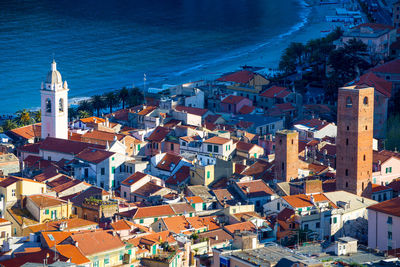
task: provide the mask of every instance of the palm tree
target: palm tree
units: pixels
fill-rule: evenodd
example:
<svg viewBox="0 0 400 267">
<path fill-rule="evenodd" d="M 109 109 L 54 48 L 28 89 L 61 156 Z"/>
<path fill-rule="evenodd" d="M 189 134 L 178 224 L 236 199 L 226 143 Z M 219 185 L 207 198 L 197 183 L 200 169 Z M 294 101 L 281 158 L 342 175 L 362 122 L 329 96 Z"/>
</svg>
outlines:
<svg viewBox="0 0 400 267">
<path fill-rule="evenodd" d="M 84 100 L 79 102 L 78 111 L 80 110 L 87 111 L 90 113 L 92 112 L 92 107 L 89 101 L 88 100 Z"/>
<path fill-rule="evenodd" d="M 107 107 L 107 106 L 104 100 L 103 96 L 99 95 L 94 95 L 91 99 L 91 104 L 94 110 L 96 110 L 97 114 L 97 116 L 100 116 L 100 112 L 102 108 L 103 109 Z"/>
<path fill-rule="evenodd" d="M 104 95 L 105 99 L 105 101 L 110 110 L 110 113 L 112 113 L 113 106 L 114 108 L 118 102 L 118 98 L 116 94 L 113 92 L 109 92 Z"/>
<path fill-rule="evenodd" d="M 14 121 L 10 120 L 7 120 L 4 122 L 2 127 L 5 132 L 13 129 L 17 128 L 18 126 Z"/>
<path fill-rule="evenodd" d="M 123 110 L 125 108 L 125 104 L 127 101 L 129 97 L 129 92 L 127 88 L 125 87 L 124 87 L 118 92 L 118 96 L 119 98 L 122 102 L 122 106 Z"/>
<path fill-rule="evenodd" d="M 133 89 L 129 90 L 129 97 L 127 101 L 128 106 L 135 106 L 143 103 L 144 101 L 144 97 L 141 91 L 137 88 L 131 88 Z"/>
<path fill-rule="evenodd" d="M 89 111 L 85 110 L 79 110 L 78 113 L 79 118 L 81 119 L 90 117 L 90 115 Z"/>
<path fill-rule="evenodd" d="M 32 120 L 30 112 L 26 109 L 24 109 L 16 112 L 17 117 L 16 120 L 17 123 L 24 126 L 32 123 Z"/>
<path fill-rule="evenodd" d="M 31 117 L 33 117 L 34 121 L 37 123 L 41 122 L 41 110 L 39 109 L 38 111 L 31 113 Z"/>
<path fill-rule="evenodd" d="M 78 112 L 76 108 L 70 107 L 68 109 L 68 117 L 69 121 L 71 121 L 78 116 Z"/>
</svg>

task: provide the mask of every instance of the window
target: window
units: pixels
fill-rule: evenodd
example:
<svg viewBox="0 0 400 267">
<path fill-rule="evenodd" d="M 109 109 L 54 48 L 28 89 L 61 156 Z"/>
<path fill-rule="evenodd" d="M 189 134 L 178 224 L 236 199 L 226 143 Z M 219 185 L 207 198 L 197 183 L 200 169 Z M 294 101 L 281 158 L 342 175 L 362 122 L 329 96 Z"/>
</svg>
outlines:
<svg viewBox="0 0 400 267">
<path fill-rule="evenodd" d="M 334 217 L 333 220 L 333 224 L 336 224 L 337 222 L 337 217 Z"/>
<path fill-rule="evenodd" d="M 46 111 L 46 112 L 50 113 L 52 112 L 51 101 L 49 98 L 47 98 L 45 103 Z"/>
<path fill-rule="evenodd" d="M 346 99 L 346 107 L 349 107 L 347 108 L 352 107 L 352 100 L 350 96 L 349 95 Z"/>
<path fill-rule="evenodd" d="M 51 156 L 48 156 L 48 161 L 51 161 Z"/>
<path fill-rule="evenodd" d="M 347 147 L 349 143 L 349 139 L 347 138 L 346 138 L 346 145 Z"/>
<path fill-rule="evenodd" d="M 392 217 L 390 216 L 388 216 L 387 220 L 387 224 L 392 224 L 393 222 Z"/>
<path fill-rule="evenodd" d="M 281 203 L 277 202 L 277 209 L 279 212 L 280 208 L 280 204 Z"/>
<path fill-rule="evenodd" d="M 349 174 L 349 173 L 348 169 L 345 169 L 345 175 L 348 176 Z M 347 187 L 347 186 L 346 185 L 346 187 Z"/>
<path fill-rule="evenodd" d="M 186 142 L 182 142 L 182 146 L 186 146 Z"/>
<path fill-rule="evenodd" d="M 365 129 L 366 130 L 368 130 L 368 126 L 366 124 Z"/>
<path fill-rule="evenodd" d="M 64 101 L 61 97 L 59 100 L 59 111 L 62 112 L 64 111 Z"/>
<path fill-rule="evenodd" d="M 308 224 L 304 224 L 304 230 L 308 230 Z"/>
<path fill-rule="evenodd" d="M 172 142 L 170 147 L 173 152 L 174 149 L 174 144 Z"/>
<path fill-rule="evenodd" d="M 347 126 L 347 131 L 349 131 L 349 126 Z"/>
<path fill-rule="evenodd" d="M 154 222 L 157 222 L 158 220 L 158 218 L 154 218 Z"/>
<path fill-rule="evenodd" d="M 144 221 L 143 219 L 139 219 L 141 220 L 138 222 L 142 224 Z"/>
<path fill-rule="evenodd" d="M 389 231 L 388 234 L 388 239 L 391 240 L 392 240 L 392 232 Z"/>
<path fill-rule="evenodd" d="M 347 181 L 345 185 L 347 189 L 348 186 L 348 182 Z"/>
<path fill-rule="evenodd" d="M 210 177 L 210 171 L 207 171 L 207 179 L 211 178 Z"/>
<path fill-rule="evenodd" d="M 107 255 L 104 259 L 104 264 L 109 264 L 109 256 Z"/>
<path fill-rule="evenodd" d="M 12 189 L 12 196 L 16 196 L 16 189 Z"/>
<path fill-rule="evenodd" d="M 127 196 L 126 192 L 124 192 L 124 198 L 128 197 Z"/>
<path fill-rule="evenodd" d="M 364 161 L 366 161 L 366 155 L 364 155 L 363 158 Z"/>
<path fill-rule="evenodd" d="M 363 102 L 364 105 L 368 105 L 368 97 L 364 97 Z"/>
<path fill-rule="evenodd" d="M 123 259 L 123 255 L 124 255 L 122 251 L 120 251 L 119 258 L 120 261 L 124 260 Z"/>
<path fill-rule="evenodd" d="M 207 151 L 210 152 L 212 152 L 212 145 L 208 145 L 207 147 Z"/>
<path fill-rule="evenodd" d="M 217 153 L 219 152 L 218 146 L 214 146 L 214 152 Z"/>
<path fill-rule="evenodd" d="M 115 167 L 112 167 L 112 174 L 115 174 Z"/>
<path fill-rule="evenodd" d="M 320 228 L 320 222 L 316 222 L 316 227 L 317 229 Z"/>
<path fill-rule="evenodd" d="M 122 172 L 123 172 L 123 165 L 120 165 L 119 167 L 119 171 Z"/>
<path fill-rule="evenodd" d="M 49 209 L 46 209 L 45 212 L 46 215 L 50 214 L 49 213 Z"/>
</svg>

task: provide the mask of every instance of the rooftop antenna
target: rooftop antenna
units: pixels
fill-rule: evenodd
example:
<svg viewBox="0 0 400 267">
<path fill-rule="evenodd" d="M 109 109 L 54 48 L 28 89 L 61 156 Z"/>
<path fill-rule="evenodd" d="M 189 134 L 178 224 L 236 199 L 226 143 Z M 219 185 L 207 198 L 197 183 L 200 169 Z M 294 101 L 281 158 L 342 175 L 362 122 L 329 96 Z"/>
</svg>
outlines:
<svg viewBox="0 0 400 267">
<path fill-rule="evenodd" d="M 143 82 L 144 80 L 143 87 L 143 92 L 144 100 L 144 104 L 146 104 L 146 100 L 145 96 L 146 92 L 146 79 L 147 81 L 146 73 L 144 73 Z"/>
</svg>

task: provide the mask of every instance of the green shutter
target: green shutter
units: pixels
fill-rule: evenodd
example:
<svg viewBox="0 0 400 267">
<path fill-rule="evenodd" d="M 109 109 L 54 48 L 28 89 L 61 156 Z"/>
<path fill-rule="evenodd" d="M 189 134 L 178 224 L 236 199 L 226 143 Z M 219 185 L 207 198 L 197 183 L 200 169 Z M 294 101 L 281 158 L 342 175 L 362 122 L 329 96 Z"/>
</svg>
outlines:
<svg viewBox="0 0 400 267">
<path fill-rule="evenodd" d="M 142 219 L 140 219 L 139 223 L 143 223 L 145 221 Z"/>
<path fill-rule="evenodd" d="M 210 171 L 207 171 L 207 178 L 210 178 Z"/>
<path fill-rule="evenodd" d="M 115 167 L 112 167 L 112 174 L 115 174 Z"/>
</svg>

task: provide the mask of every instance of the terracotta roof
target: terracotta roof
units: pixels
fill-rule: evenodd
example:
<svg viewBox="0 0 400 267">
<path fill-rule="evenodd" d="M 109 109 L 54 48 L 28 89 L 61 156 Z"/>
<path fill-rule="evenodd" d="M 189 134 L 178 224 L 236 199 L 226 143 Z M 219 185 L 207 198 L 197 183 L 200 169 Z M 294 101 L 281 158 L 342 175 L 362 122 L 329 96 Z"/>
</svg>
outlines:
<svg viewBox="0 0 400 267">
<path fill-rule="evenodd" d="M 50 137 L 48 137 L 41 143 L 40 148 L 40 150 L 54 151 L 67 154 L 71 154 L 75 155 L 80 153 L 82 151 L 87 148 L 91 148 L 104 149 L 105 147 L 101 145 L 92 144 L 88 143 L 81 142 L 62 139 Z"/>
<path fill-rule="evenodd" d="M 175 110 L 183 112 L 181 111 L 183 111 L 187 113 L 192 114 L 199 116 L 202 116 L 204 115 L 209 111 L 206 109 L 197 108 L 193 107 L 188 107 L 179 105 L 175 107 Z"/>
<path fill-rule="evenodd" d="M 225 225 L 224 228 L 227 231 L 231 234 L 234 234 L 236 230 L 237 231 L 241 232 L 244 231 L 252 231 L 252 232 L 256 231 L 256 227 L 255 226 L 252 222 L 248 221 L 244 222 L 229 225 Z"/>
<path fill-rule="evenodd" d="M 43 195 L 32 195 L 26 197 L 31 200 L 36 206 L 40 208 L 44 208 L 56 206 L 67 203 L 67 202 L 57 198 L 49 196 Z"/>
<path fill-rule="evenodd" d="M 82 185 L 86 183 L 77 179 L 73 179 L 68 182 L 61 184 L 52 188 L 52 191 L 54 191 L 58 193 L 60 193 L 72 188 L 78 185 Z M 88 187 L 91 185 L 89 184 L 88 183 L 86 187 Z M 75 190 L 77 190 L 76 188 Z"/>
<path fill-rule="evenodd" d="M 204 202 L 202 198 L 199 196 L 193 196 L 191 197 L 186 197 L 187 202 L 191 204 L 194 203 L 192 204 L 198 203 L 202 203 Z"/>
<path fill-rule="evenodd" d="M 220 144 L 221 145 L 225 144 L 231 141 L 231 139 L 229 139 L 217 136 L 213 136 L 215 137 L 212 137 L 204 141 L 204 143 Z"/>
<path fill-rule="evenodd" d="M 54 247 L 54 246 L 59 244 L 65 240 L 72 235 L 72 232 L 61 231 L 57 231 L 45 232 L 44 231 L 39 234 L 43 237 L 44 243 L 45 243 L 47 247 Z"/>
<path fill-rule="evenodd" d="M 150 181 L 146 183 L 131 193 L 138 195 L 142 197 L 148 197 L 156 193 L 162 189 L 165 188 Z"/>
<path fill-rule="evenodd" d="M 268 98 L 273 98 L 277 97 L 278 98 L 282 98 L 290 94 L 291 93 L 286 87 L 272 86 L 265 91 L 260 94 L 260 96 Z"/>
<path fill-rule="evenodd" d="M 354 29 L 359 29 L 363 27 L 368 27 L 375 30 L 382 30 L 387 29 L 391 30 L 395 28 L 394 27 L 390 25 L 375 23 L 363 23 L 351 28 Z"/>
<path fill-rule="evenodd" d="M 36 143 L 32 144 L 27 144 L 18 148 L 19 151 L 29 152 L 30 153 L 39 154 L 40 143 Z"/>
<path fill-rule="evenodd" d="M 32 226 L 29 226 L 29 229 L 34 233 L 39 232 L 43 232 L 60 231 L 61 229 L 61 225 L 62 223 L 66 223 L 66 227 L 63 231 L 73 231 L 79 229 L 90 227 L 97 227 L 98 223 L 91 221 L 86 220 L 79 218 L 72 218 L 70 219 L 66 219 L 54 221 L 49 222 Z"/>
<path fill-rule="evenodd" d="M 142 179 L 144 177 L 148 175 L 141 172 L 136 172 L 130 176 L 120 183 L 127 186 L 130 186 Z"/>
<path fill-rule="evenodd" d="M 228 96 L 221 101 L 221 103 L 233 104 L 237 104 L 244 100 L 248 99 L 242 96 L 232 95 L 230 95 Z"/>
<path fill-rule="evenodd" d="M 78 119 L 82 122 L 85 123 L 104 123 L 106 120 L 103 118 L 93 116 L 91 117 Z"/>
<path fill-rule="evenodd" d="M 156 127 L 154 131 L 151 133 L 149 137 L 147 137 L 147 140 L 157 142 L 161 142 L 167 135 L 170 131 L 169 129 L 164 127 L 159 126 L 157 127 Z"/>
<path fill-rule="evenodd" d="M 141 110 L 136 114 L 140 115 L 145 116 L 149 114 L 156 109 L 158 108 L 155 106 L 144 106 L 142 110 Z"/>
<path fill-rule="evenodd" d="M 129 115 L 130 109 L 120 109 L 122 110 L 118 110 L 110 114 L 107 114 L 106 117 L 115 119 L 119 121 L 127 121 Z"/>
<path fill-rule="evenodd" d="M 400 59 L 395 59 L 386 63 L 371 69 L 370 71 L 377 73 L 384 73 L 399 74 L 400 72 Z"/>
<path fill-rule="evenodd" d="M 10 133 L 21 138 L 28 140 L 35 138 L 40 138 L 41 136 L 41 123 L 36 123 L 38 124 L 34 124 L 25 126 L 10 130 Z"/>
<path fill-rule="evenodd" d="M 280 110 L 285 112 L 286 111 L 291 111 L 296 109 L 294 105 L 291 103 L 283 103 L 279 104 L 276 104 L 275 107 Z"/>
<path fill-rule="evenodd" d="M 394 152 L 385 150 L 377 151 L 374 150 L 373 153 L 373 163 L 378 164 L 380 163 L 381 164 L 385 162 L 391 158 L 394 157 L 398 159 L 400 159 L 400 157 L 399 153 Z"/>
<path fill-rule="evenodd" d="M 400 217 L 400 197 L 397 197 L 380 203 L 367 207 L 367 209 L 368 209 L 376 211 L 390 215 Z"/>
<path fill-rule="evenodd" d="M 236 183 L 237 185 L 247 197 L 252 198 L 259 197 L 263 197 L 275 194 L 271 188 L 261 180 L 251 180 L 253 181 L 242 182 L 238 182 Z"/>
<path fill-rule="evenodd" d="M 75 246 L 71 244 L 62 244 L 57 246 L 56 245 L 56 250 L 62 255 L 67 258 L 70 259 L 70 262 L 78 265 L 82 265 L 90 263 L 91 261 L 83 255 L 79 249 Z"/>
<path fill-rule="evenodd" d="M 136 210 L 135 214 L 133 215 L 133 219 L 145 218 L 158 217 L 175 215 L 175 213 L 172 208 L 168 205 L 159 205 L 161 206 L 142 207 L 138 207 Z"/>
<path fill-rule="evenodd" d="M 255 145 L 255 144 L 243 142 L 244 141 L 238 141 L 236 144 L 236 149 L 239 151 L 243 151 L 249 153 L 249 152 Z"/>
<path fill-rule="evenodd" d="M 240 163 L 235 163 L 235 168 L 234 173 L 237 174 L 241 174 L 247 167 L 247 165 L 239 164 Z"/>
<path fill-rule="evenodd" d="M 181 124 L 182 122 L 181 120 L 173 119 L 172 119 L 166 123 L 164 123 L 164 127 L 169 128 L 170 128 L 170 129 L 175 127 L 176 126 Z"/>
<path fill-rule="evenodd" d="M 6 260 L 0 262 L 0 265 L 4 267 L 16 267 L 25 265 L 27 263 L 36 263 L 42 265 L 43 263 L 43 259 L 48 258 L 47 264 L 52 264 L 56 261 L 67 262 L 68 258 L 64 256 L 54 252 L 53 250 L 49 249 L 41 249 L 38 251 L 22 253 L 13 253 L 15 254 L 19 254 L 14 258 L 13 258 Z"/>
<path fill-rule="evenodd" d="M 187 232 L 191 232 L 202 229 L 206 227 L 204 224 L 200 223 L 196 220 L 194 220 L 191 218 L 187 218 L 184 216 L 173 216 L 175 217 L 165 218 L 162 219 L 164 223 L 168 230 L 177 234 Z"/>
<path fill-rule="evenodd" d="M 95 186 L 92 186 L 77 195 L 71 199 L 71 203 L 72 201 L 75 206 L 81 206 L 81 205 L 85 200 L 86 199 L 91 197 L 91 196 L 99 198 L 99 196 L 111 195 L 109 193 L 103 189 Z"/>
<path fill-rule="evenodd" d="M 233 82 L 238 83 L 245 84 L 250 82 L 256 74 L 253 72 L 246 70 L 241 70 L 236 72 L 227 74 L 217 79 L 217 81 L 229 82 Z"/>
<path fill-rule="evenodd" d="M 202 238 L 208 238 L 209 241 L 211 246 L 229 241 L 233 240 L 233 236 L 229 233 L 223 229 L 219 228 L 217 229 L 201 233 L 199 233 L 199 237 Z"/>
<path fill-rule="evenodd" d="M 290 218 L 295 214 L 294 210 L 289 208 L 285 208 L 280 212 L 278 213 L 277 218 L 278 220 L 282 221 L 286 221 Z"/>
<path fill-rule="evenodd" d="M 272 164 L 268 162 L 261 160 L 259 160 L 253 164 L 242 173 L 243 175 L 250 176 L 257 178 L 263 174 L 272 167 Z"/>
<path fill-rule="evenodd" d="M 182 166 L 175 174 L 171 176 L 166 180 L 166 184 L 175 185 L 181 184 L 182 183 L 186 181 L 190 176 L 190 167 L 185 165 L 186 166 Z"/>
<path fill-rule="evenodd" d="M 166 152 L 164 156 L 159 162 L 156 167 L 162 170 L 168 171 L 172 171 L 178 164 L 182 159 L 182 157 L 176 154 L 170 152 Z"/>
<path fill-rule="evenodd" d="M 162 242 L 168 242 L 169 244 L 173 244 L 177 242 L 173 236 L 173 233 L 169 231 L 162 231 L 157 233 L 149 234 L 139 237 L 127 240 L 128 243 L 132 244 L 137 247 L 141 244 L 159 244 Z"/>
<path fill-rule="evenodd" d="M 51 188 L 60 186 L 61 185 L 65 184 L 71 181 L 76 180 L 66 175 L 62 174 L 58 174 L 56 175 L 49 178 L 52 178 L 56 176 L 57 176 L 56 178 L 51 181 L 48 181 L 46 184 L 47 186 Z M 44 179 L 42 180 L 38 180 L 42 182 L 48 179 Z M 39 177 L 42 178 L 44 177 Z M 79 179 L 78 181 L 80 181 Z"/>
<path fill-rule="evenodd" d="M 376 184 L 372 184 L 372 193 L 375 193 L 388 190 L 392 190 L 392 188 L 388 186 L 380 185 Z"/>
<path fill-rule="evenodd" d="M 116 139 L 115 138 L 119 141 L 120 141 L 126 137 L 126 135 L 114 133 L 103 131 L 95 130 L 91 130 L 82 135 L 82 138 L 94 139 L 99 140 L 112 142 Z"/>
<path fill-rule="evenodd" d="M 204 120 L 206 122 L 211 123 L 215 123 L 218 119 L 222 117 L 221 115 L 213 115 L 211 114 L 207 116 Z"/>
<path fill-rule="evenodd" d="M 336 191 L 336 179 L 331 179 L 323 181 L 322 186 L 323 191 L 326 192 L 332 192 Z"/>
<path fill-rule="evenodd" d="M 390 183 L 387 186 L 393 189 L 393 191 L 398 192 L 400 191 L 400 179 L 396 179 L 394 180 Z"/>
<path fill-rule="evenodd" d="M 63 174 L 59 172 L 59 168 L 58 168 L 55 166 L 49 166 L 51 167 L 47 168 L 41 173 L 33 177 L 36 181 L 43 182 L 52 178 L 57 177 L 55 176 L 60 176 L 60 178 Z"/>
<path fill-rule="evenodd" d="M 195 211 L 195 210 L 192 206 L 187 203 L 173 203 L 175 204 L 170 204 L 171 209 L 176 213 L 174 214 L 185 214 L 194 213 Z"/>
<path fill-rule="evenodd" d="M 84 256 L 88 256 L 108 251 L 119 249 L 124 249 L 125 245 L 117 235 L 113 235 L 112 231 L 92 231 L 88 232 L 80 232 L 74 233 L 71 237 L 73 241 L 78 242 L 77 246 Z"/>
<path fill-rule="evenodd" d="M 19 181 L 23 181 L 35 183 L 43 184 L 43 183 L 35 181 L 31 179 L 25 178 L 14 176 L 8 176 L 7 178 L 1 181 L 0 182 L 0 187 L 8 187 L 10 185 L 15 183 Z"/>
<path fill-rule="evenodd" d="M 326 150 L 326 154 L 330 156 L 336 156 L 336 145 L 326 144 L 320 149 L 320 150 L 323 154 L 325 149 Z"/>
<path fill-rule="evenodd" d="M 228 205 L 233 205 L 237 202 L 236 201 L 231 193 L 226 189 L 216 189 L 211 191 L 213 192 L 213 193 L 217 199 L 220 204 L 222 205 L 225 203 Z"/>
<path fill-rule="evenodd" d="M 303 194 L 298 194 L 300 195 L 296 195 L 284 196 L 282 197 L 286 202 L 294 208 L 298 208 L 309 207 L 314 206 L 309 197 Z"/>
<path fill-rule="evenodd" d="M 372 72 L 368 72 L 360 77 L 359 78 L 358 80 L 354 80 L 346 84 L 347 85 L 366 85 L 372 87 L 373 87 L 379 92 L 385 96 L 389 98 L 391 97 L 392 82 L 391 82 L 379 77 Z M 399 66 L 400 68 L 400 63 Z"/>
<path fill-rule="evenodd" d="M 100 149 L 92 148 L 86 148 L 78 154 L 77 153 L 76 158 L 89 162 L 96 164 L 100 163 L 109 158 L 115 154 L 115 152 L 108 151 Z"/>
<path fill-rule="evenodd" d="M 239 114 L 249 114 L 253 112 L 255 108 L 254 106 L 250 106 L 246 105 L 244 106 L 239 110 Z"/>
</svg>

